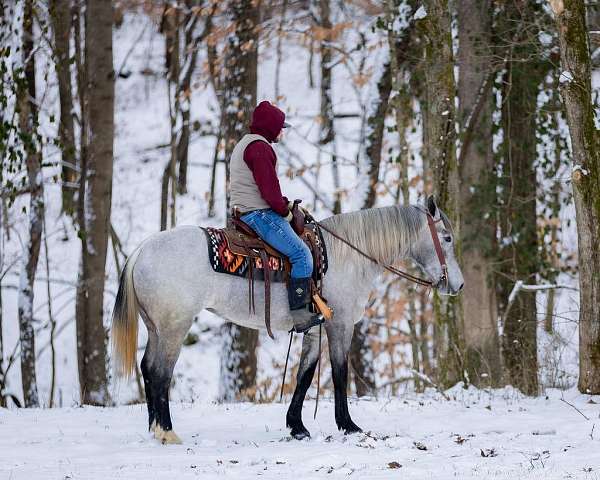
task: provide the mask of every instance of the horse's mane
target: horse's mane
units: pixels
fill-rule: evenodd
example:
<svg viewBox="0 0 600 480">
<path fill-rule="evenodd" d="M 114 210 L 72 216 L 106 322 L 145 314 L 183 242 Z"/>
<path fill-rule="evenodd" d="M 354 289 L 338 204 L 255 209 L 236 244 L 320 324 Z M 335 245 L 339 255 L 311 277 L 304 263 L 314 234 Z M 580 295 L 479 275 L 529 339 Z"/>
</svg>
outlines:
<svg viewBox="0 0 600 480">
<path fill-rule="evenodd" d="M 359 249 L 383 263 L 389 263 L 407 255 L 411 244 L 416 241 L 422 228 L 425 224 L 425 215 L 413 206 L 391 206 L 363 210 L 335 215 L 322 221 L 327 227 Z M 342 242 L 328 235 L 328 255 L 336 262 L 343 262 L 351 256 L 357 257 L 359 255 Z M 360 255 L 361 260 L 368 263 L 369 261 Z"/>
</svg>

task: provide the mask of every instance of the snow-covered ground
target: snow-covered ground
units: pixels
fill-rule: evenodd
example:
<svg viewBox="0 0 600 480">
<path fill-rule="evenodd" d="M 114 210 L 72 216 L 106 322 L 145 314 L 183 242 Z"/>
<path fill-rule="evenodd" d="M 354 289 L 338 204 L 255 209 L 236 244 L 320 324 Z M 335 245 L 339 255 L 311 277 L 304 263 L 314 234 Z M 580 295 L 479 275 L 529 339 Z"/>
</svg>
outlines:
<svg viewBox="0 0 600 480">
<path fill-rule="evenodd" d="M 326 399 L 321 401 L 316 421 L 312 419 L 314 401 L 307 401 L 304 411 L 305 422 L 314 437 L 310 440 L 292 441 L 284 424 L 287 404 L 248 404 L 178 403 L 173 405 L 174 425 L 184 444 L 176 446 L 161 446 L 145 431 L 146 419 L 145 405 L 136 405 L 107 408 L 90 407 L 37 410 L 0 410 L 0 479 L 65 479 L 248 478 L 304 479 L 345 477 L 364 478 L 447 479 L 453 478 L 548 479 L 600 479 L 600 397 L 592 398 L 572 390 L 565 392 L 550 390 L 546 397 L 524 398 L 511 388 L 491 391 L 464 390 L 458 386 L 447 392 L 450 402 L 435 392 L 401 398 L 352 401 L 350 407 L 354 419 L 367 433 L 345 436 L 336 429 L 333 417 L 333 401 Z"/>
</svg>

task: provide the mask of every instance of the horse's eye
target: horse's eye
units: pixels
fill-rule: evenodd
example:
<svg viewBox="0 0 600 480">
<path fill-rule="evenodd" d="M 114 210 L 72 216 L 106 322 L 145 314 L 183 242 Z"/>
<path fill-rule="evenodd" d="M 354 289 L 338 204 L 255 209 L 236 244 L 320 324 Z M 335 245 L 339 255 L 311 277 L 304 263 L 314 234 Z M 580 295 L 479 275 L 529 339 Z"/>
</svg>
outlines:
<svg viewBox="0 0 600 480">
<path fill-rule="evenodd" d="M 449 243 L 450 242 L 452 241 L 452 237 L 450 236 L 446 236 L 445 235 L 444 240 Z"/>
</svg>

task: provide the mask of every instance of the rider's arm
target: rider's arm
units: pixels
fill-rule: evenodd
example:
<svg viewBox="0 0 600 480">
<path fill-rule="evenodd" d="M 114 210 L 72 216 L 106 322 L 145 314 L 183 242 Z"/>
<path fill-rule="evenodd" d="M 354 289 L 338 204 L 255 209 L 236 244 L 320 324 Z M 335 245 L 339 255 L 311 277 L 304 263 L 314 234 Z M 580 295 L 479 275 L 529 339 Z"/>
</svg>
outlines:
<svg viewBox="0 0 600 480">
<path fill-rule="evenodd" d="M 255 181 L 262 197 L 269 205 L 273 210 L 282 216 L 286 217 L 290 214 L 287 198 L 282 195 L 280 186 L 276 170 L 276 158 L 272 148 L 268 145 L 261 141 L 252 142 L 245 150 L 244 155 L 244 161 L 252 172 Z"/>
</svg>

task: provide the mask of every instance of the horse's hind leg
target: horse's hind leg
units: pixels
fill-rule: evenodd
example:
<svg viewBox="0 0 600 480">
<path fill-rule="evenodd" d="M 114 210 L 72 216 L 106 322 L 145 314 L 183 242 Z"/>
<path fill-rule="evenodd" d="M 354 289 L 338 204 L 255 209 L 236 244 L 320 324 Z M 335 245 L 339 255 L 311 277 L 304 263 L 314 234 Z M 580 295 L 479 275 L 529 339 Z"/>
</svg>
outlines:
<svg viewBox="0 0 600 480">
<path fill-rule="evenodd" d="M 169 392 L 173 371 L 180 352 L 184 337 L 187 330 L 180 332 L 172 332 L 168 334 L 162 331 L 159 335 L 158 348 L 152 370 L 151 386 L 155 417 L 155 425 L 154 432 L 155 438 L 165 444 L 179 444 L 182 442 L 173 430 L 169 405 Z"/>
<path fill-rule="evenodd" d="M 298 440 L 311 436 L 309 432 L 305 427 L 302 421 L 302 408 L 306 393 L 311 384 L 317 364 L 319 351 L 318 343 L 319 341 L 319 332 L 317 328 L 313 328 L 305 333 L 303 339 L 301 359 L 297 374 L 297 385 L 286 416 L 286 424 L 291 430 L 291 435 Z"/>
<path fill-rule="evenodd" d="M 192 323 L 191 314 L 189 320 L 179 321 L 173 321 L 173 317 L 165 317 L 171 321 L 161 323 L 157 326 L 143 310 L 142 315 L 148 331 L 148 340 L 141 364 L 141 368 L 144 380 L 148 410 L 149 428 L 156 438 L 164 444 L 178 444 L 182 442 L 173 430 L 169 406 L 169 390 L 174 368 L 180 352 L 184 338 Z"/>
</svg>

